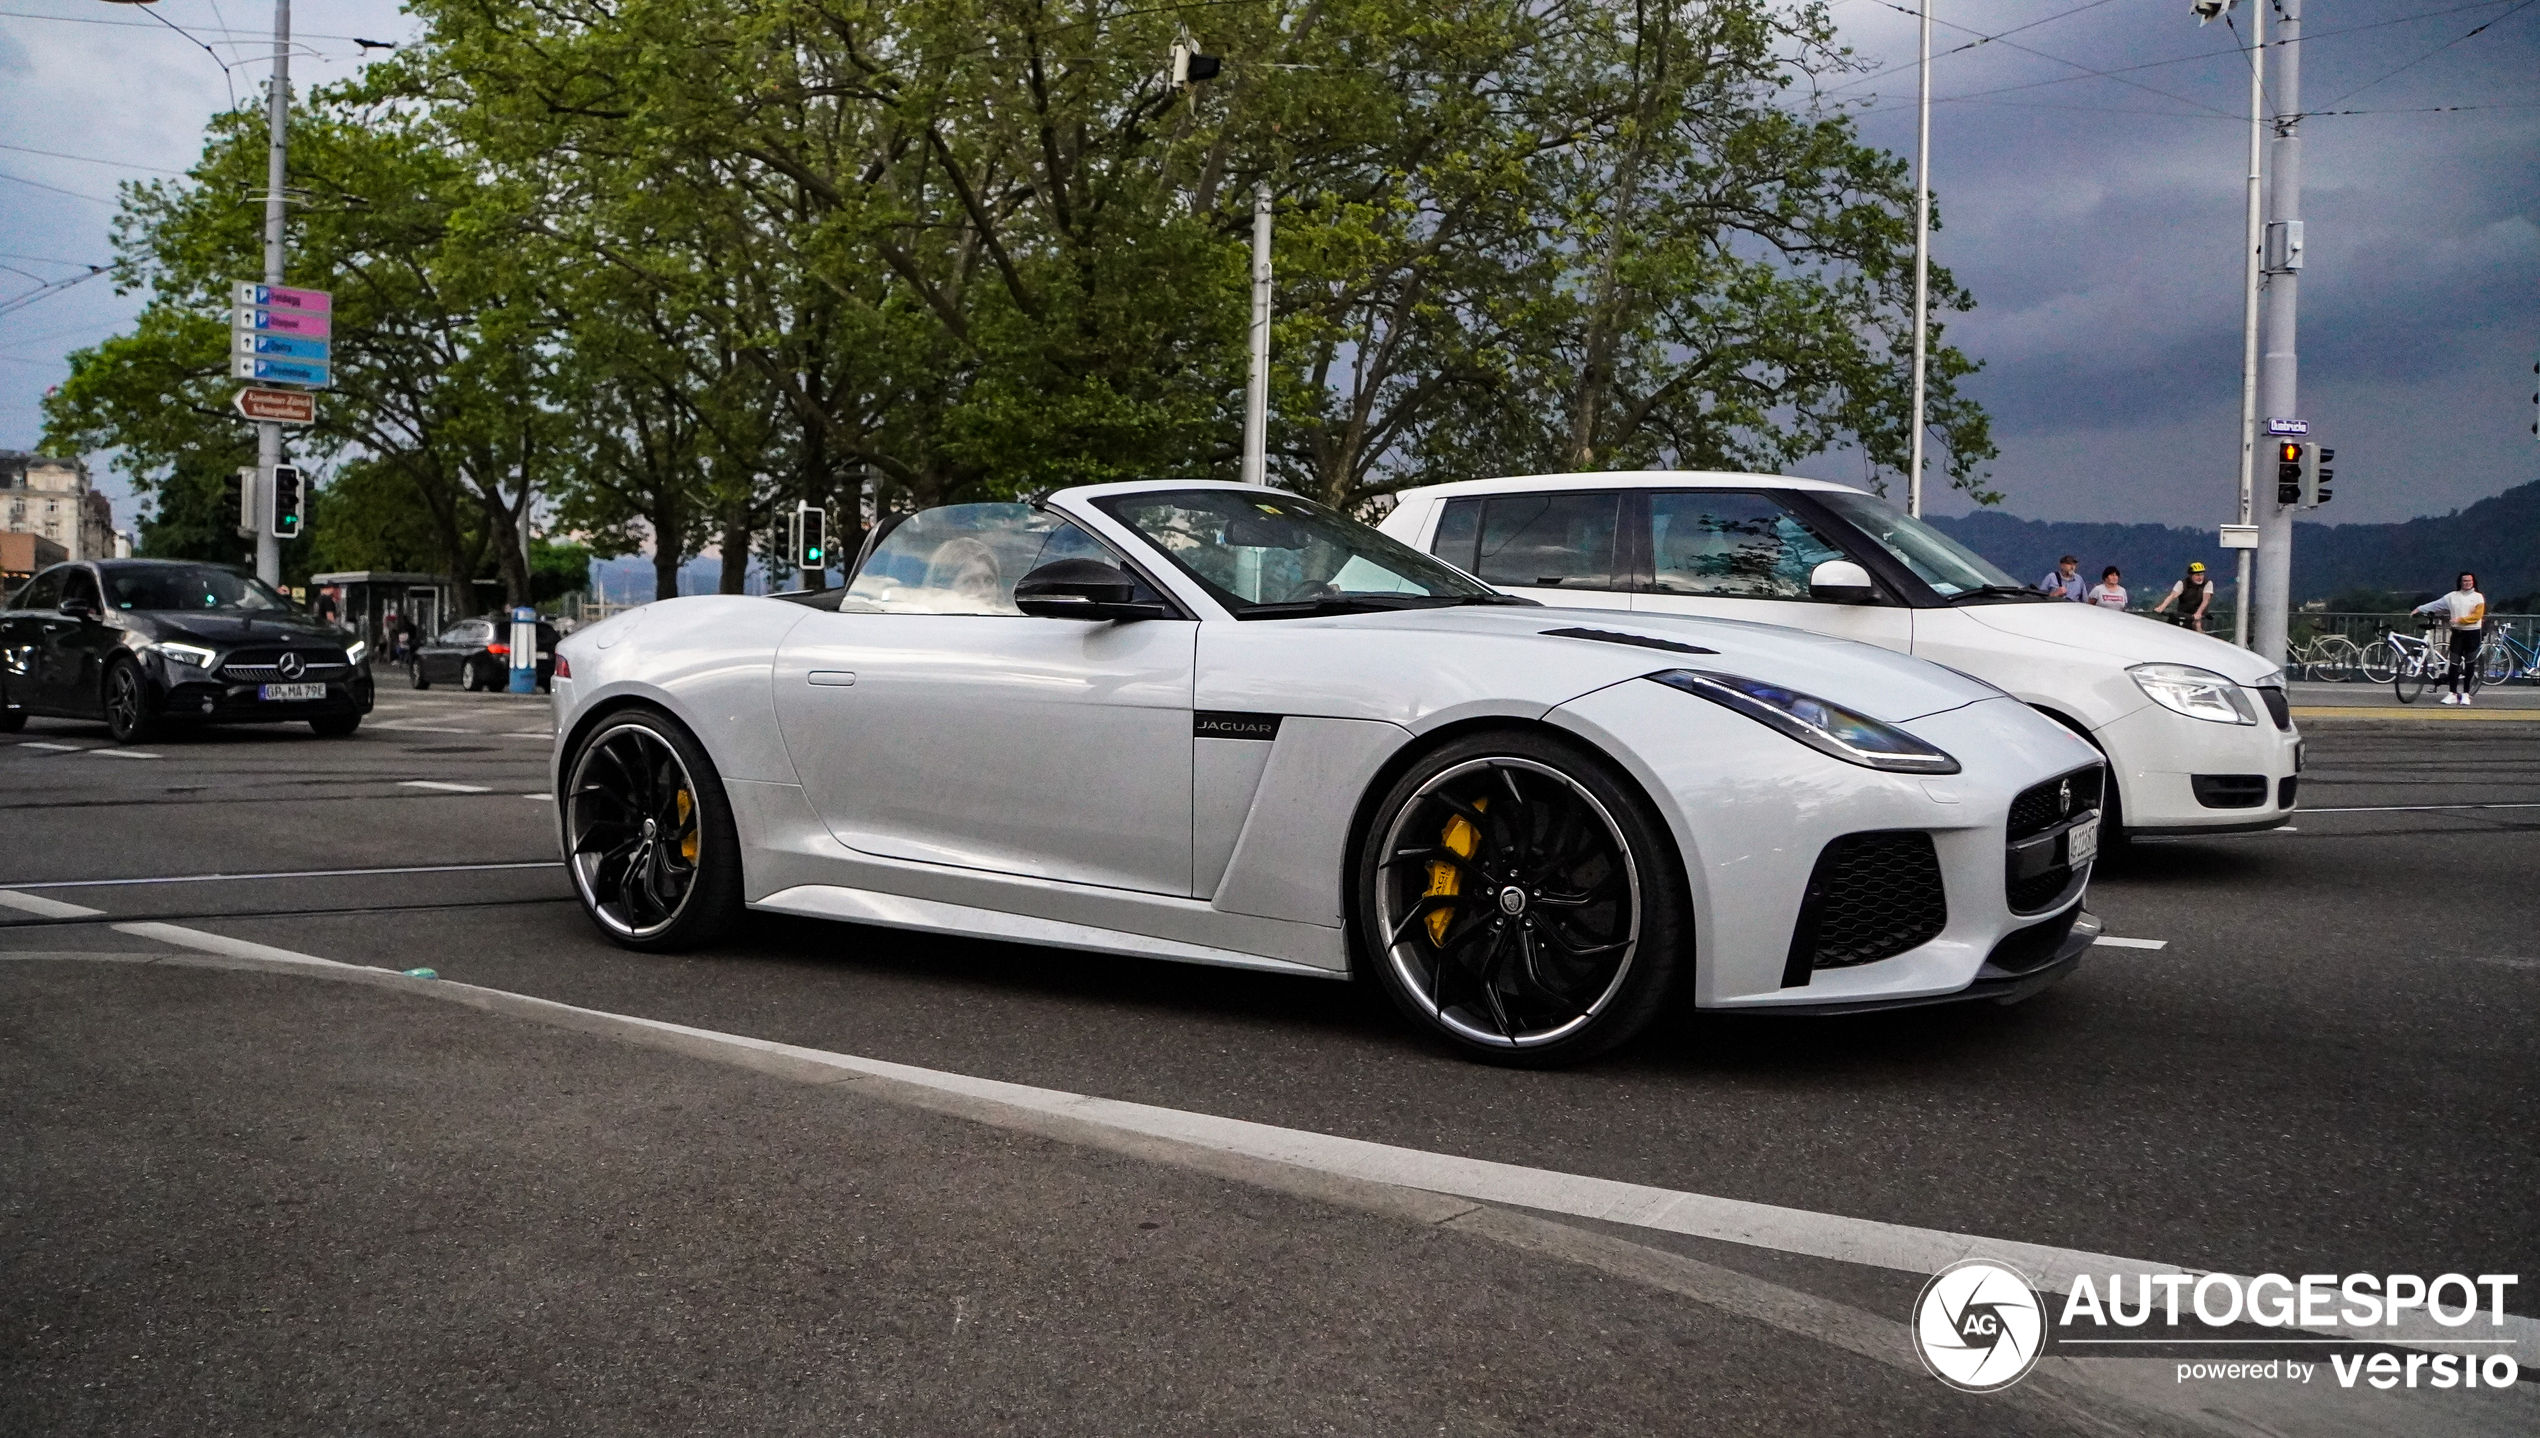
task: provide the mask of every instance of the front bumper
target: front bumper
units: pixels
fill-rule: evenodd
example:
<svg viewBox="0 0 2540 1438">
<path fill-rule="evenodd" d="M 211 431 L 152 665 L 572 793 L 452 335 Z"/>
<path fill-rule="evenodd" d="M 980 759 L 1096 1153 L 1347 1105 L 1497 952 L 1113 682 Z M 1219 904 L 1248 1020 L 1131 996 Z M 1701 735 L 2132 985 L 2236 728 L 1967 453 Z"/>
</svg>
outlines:
<svg viewBox="0 0 2540 1438">
<path fill-rule="evenodd" d="M 185 680 L 163 685 L 157 699 L 160 714 L 169 720 L 214 723 L 292 722 L 310 719 L 368 714 L 374 705 L 374 687 L 366 670 L 344 680 L 328 681 L 326 698 L 313 700 L 265 700 L 258 697 L 260 685 L 220 679 Z"/>
<path fill-rule="evenodd" d="M 2148 704 L 2096 730 L 2095 737 L 2109 758 L 2122 800 L 2122 824 L 2133 834 L 2206 834 L 2254 831 L 2276 827 L 2298 808 L 2298 786 L 2285 783 L 2299 774 L 2303 744 L 2297 728 L 2278 729 L 2264 717 L 2256 725 L 2228 725 L 2187 718 L 2156 705 Z M 2263 800 L 2256 805 L 2220 807 L 2208 803 L 2216 776 L 2253 777 L 2264 781 Z M 2208 795 L 2199 797 L 2198 776 L 2206 776 Z"/>
<path fill-rule="evenodd" d="M 2070 925 L 2042 962 L 2011 961 L 2005 968 L 2002 951 L 2019 941 L 2019 933 L 2007 936 L 1966 987 L 1955 992 L 1907 997 L 1777 1005 L 1748 1011 L 1780 1014 L 1841 1015 L 1985 1000 L 2005 1005 L 2019 1002 L 2073 974 L 2081 958 L 2105 929 L 2101 920 L 2081 908 L 2032 927 L 2045 930 L 2068 921 Z"/>
</svg>

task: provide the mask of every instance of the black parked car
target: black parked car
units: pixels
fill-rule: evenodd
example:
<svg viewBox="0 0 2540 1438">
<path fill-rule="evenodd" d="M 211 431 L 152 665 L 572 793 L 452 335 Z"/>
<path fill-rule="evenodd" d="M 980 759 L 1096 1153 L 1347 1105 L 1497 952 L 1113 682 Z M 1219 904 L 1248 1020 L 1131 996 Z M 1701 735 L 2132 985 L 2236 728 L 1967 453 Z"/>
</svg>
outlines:
<svg viewBox="0 0 2540 1438">
<path fill-rule="evenodd" d="M 468 691 L 503 690 L 509 683 L 511 621 L 504 617 L 482 617 L 457 621 L 438 636 L 417 645 L 408 666 L 412 688 L 427 689 L 437 682 L 456 683 Z M 537 626 L 537 687 L 540 692 L 549 692 L 558 632 L 542 620 Z"/>
<path fill-rule="evenodd" d="M 117 741 L 137 744 L 166 724 L 306 721 L 319 736 L 349 736 L 372 706 L 373 688 L 364 645 L 300 610 L 270 587 L 226 568 L 188 561 L 104 560 L 57 565 L 35 576 L 0 614 L 0 731 L 17 730 L 30 714 L 105 721 Z"/>
</svg>

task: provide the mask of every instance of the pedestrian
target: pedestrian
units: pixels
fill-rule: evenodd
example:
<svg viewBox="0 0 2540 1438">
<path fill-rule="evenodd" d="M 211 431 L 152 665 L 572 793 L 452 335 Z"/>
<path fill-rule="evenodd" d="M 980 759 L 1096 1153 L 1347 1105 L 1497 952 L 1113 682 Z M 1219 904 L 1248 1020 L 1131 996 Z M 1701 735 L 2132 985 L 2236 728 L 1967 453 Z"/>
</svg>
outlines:
<svg viewBox="0 0 2540 1438">
<path fill-rule="evenodd" d="M 2057 564 L 2035 587 L 2058 598 L 2078 602 L 2083 600 L 2085 586 L 2079 575 L 2079 562 L 2075 556 L 2067 554 L 2060 559 Z"/>
<path fill-rule="evenodd" d="M 2089 590 L 2085 602 L 2095 606 L 2105 607 L 2122 612 L 2128 607 L 2129 592 L 2123 587 L 2119 567 L 2109 566 L 2103 570 L 2101 581 Z"/>
<path fill-rule="evenodd" d="M 2200 561 L 2190 563 L 2185 574 L 2154 607 L 2154 613 L 2171 612 L 2175 623 L 2201 633 L 2207 611 L 2212 599 L 2212 587 L 2208 581 L 2206 567 Z"/>
<path fill-rule="evenodd" d="M 2441 701 L 2445 705 L 2471 705 L 2476 667 L 2484 636 L 2486 600 L 2476 586 L 2476 576 L 2468 571 L 2457 575 L 2457 589 L 2411 611 L 2416 614 L 2441 614 L 2449 627 L 2448 672 L 2451 688 Z"/>
</svg>

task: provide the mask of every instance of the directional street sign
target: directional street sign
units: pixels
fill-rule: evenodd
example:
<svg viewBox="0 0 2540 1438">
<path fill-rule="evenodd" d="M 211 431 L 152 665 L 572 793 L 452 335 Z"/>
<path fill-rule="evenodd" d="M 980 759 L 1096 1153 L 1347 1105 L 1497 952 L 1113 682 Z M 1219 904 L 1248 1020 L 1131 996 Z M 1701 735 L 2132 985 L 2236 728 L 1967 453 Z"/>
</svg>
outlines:
<svg viewBox="0 0 2540 1438">
<path fill-rule="evenodd" d="M 325 388 L 331 380 L 331 295 L 326 292 L 237 281 L 233 287 L 233 378 Z"/>
<path fill-rule="evenodd" d="M 232 378 L 320 387 L 329 385 L 329 369 L 325 364 L 290 360 L 266 359 L 242 354 L 233 356 Z"/>
<path fill-rule="evenodd" d="M 235 336 L 235 348 L 238 353 L 276 358 L 289 358 L 323 363 L 329 358 L 329 341 L 283 335 L 246 333 Z"/>
<path fill-rule="evenodd" d="M 247 388 L 239 390 L 233 397 L 233 405 L 243 417 L 255 421 L 295 425 L 313 424 L 316 417 L 316 396 L 308 392 Z"/>
</svg>

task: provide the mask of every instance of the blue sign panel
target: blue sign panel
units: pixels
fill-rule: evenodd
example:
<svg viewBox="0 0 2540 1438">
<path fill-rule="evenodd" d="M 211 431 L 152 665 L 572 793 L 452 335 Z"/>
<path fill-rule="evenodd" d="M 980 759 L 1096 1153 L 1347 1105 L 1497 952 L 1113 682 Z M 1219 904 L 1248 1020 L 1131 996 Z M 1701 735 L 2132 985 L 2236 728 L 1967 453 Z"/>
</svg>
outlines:
<svg viewBox="0 0 2540 1438">
<path fill-rule="evenodd" d="M 232 373 L 234 377 L 261 381 L 323 387 L 329 384 L 329 367 L 322 363 L 247 357 L 237 356 Z"/>
<path fill-rule="evenodd" d="M 274 334 L 256 334 L 241 339 L 241 351 L 258 355 L 324 362 L 329 358 L 329 341 Z"/>
</svg>

